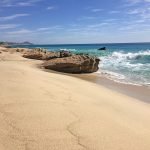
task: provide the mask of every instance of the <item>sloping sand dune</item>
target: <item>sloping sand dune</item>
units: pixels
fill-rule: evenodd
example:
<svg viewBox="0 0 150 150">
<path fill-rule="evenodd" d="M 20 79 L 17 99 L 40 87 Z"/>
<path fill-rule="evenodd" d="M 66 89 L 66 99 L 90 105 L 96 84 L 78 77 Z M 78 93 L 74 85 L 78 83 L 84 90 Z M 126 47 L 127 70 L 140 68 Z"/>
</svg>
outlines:
<svg viewBox="0 0 150 150">
<path fill-rule="evenodd" d="M 7 52 L 2 52 L 0 55 L 0 150 L 150 150 L 150 106 L 137 100 L 107 89 L 101 86 L 72 77 L 66 75 L 58 74 L 51 72 L 45 72 L 36 66 L 42 62 L 33 60 L 29 60 L 22 58 L 18 53 L 11 54 Z"/>
</svg>

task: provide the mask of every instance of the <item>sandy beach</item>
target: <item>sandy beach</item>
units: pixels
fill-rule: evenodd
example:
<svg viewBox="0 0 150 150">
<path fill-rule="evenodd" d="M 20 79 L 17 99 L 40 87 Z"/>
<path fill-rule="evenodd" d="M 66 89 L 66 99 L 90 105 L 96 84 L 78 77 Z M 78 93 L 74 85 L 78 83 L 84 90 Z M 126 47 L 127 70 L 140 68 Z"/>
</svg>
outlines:
<svg viewBox="0 0 150 150">
<path fill-rule="evenodd" d="M 73 76 L 79 78 L 83 80 L 89 81 L 96 84 L 101 85 L 108 88 L 109 89 L 129 96 L 142 101 L 148 103 L 150 103 L 150 86 L 140 85 L 128 84 L 122 83 L 106 78 L 106 76 L 100 75 L 98 74 L 100 73 L 95 73 L 91 74 L 84 74 L 78 75 L 80 74 L 72 75 Z"/>
<path fill-rule="evenodd" d="M 37 66 L 43 62 L 36 60 L 31 60 L 21 57 L 20 53 L 12 52 L 5 52 L 5 48 L 0 48 L 0 108 L 0 150 L 150 150 L 150 105 L 139 100 L 120 93 L 107 88 L 75 77 L 52 72 L 48 72 L 44 71 Z"/>
</svg>

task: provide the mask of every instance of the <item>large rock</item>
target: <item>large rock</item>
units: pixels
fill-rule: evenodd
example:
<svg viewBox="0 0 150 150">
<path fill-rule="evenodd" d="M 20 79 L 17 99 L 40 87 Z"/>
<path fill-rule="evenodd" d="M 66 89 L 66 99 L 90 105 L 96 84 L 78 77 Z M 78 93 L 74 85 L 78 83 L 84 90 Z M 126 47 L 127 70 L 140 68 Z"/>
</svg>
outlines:
<svg viewBox="0 0 150 150">
<path fill-rule="evenodd" d="M 53 70 L 67 73 L 90 73 L 95 72 L 99 69 L 98 66 L 100 60 L 97 58 L 89 56 L 81 55 L 74 55 L 70 57 L 60 58 L 53 59 L 45 62 L 43 65 L 44 68 Z"/>
<path fill-rule="evenodd" d="M 59 58 L 72 56 L 72 54 L 70 52 L 66 51 L 53 52 L 49 52 L 45 50 L 39 49 L 34 49 L 36 50 L 31 50 L 24 54 L 23 57 L 31 59 L 44 60 L 48 60 L 56 58 Z"/>
<path fill-rule="evenodd" d="M 31 59 L 41 60 L 45 60 L 46 58 L 46 54 L 44 52 L 36 51 L 30 51 L 26 52 L 23 56 L 23 57 Z"/>
</svg>

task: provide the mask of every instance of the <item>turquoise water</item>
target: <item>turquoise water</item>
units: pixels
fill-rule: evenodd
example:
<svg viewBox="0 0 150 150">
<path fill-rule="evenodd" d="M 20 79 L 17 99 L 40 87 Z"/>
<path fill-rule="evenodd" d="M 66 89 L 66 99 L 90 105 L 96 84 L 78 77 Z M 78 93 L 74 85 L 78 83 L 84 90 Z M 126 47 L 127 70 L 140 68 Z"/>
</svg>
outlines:
<svg viewBox="0 0 150 150">
<path fill-rule="evenodd" d="M 99 57 L 101 60 L 99 67 L 100 67 L 99 71 L 97 73 L 100 75 L 102 75 L 119 82 L 135 84 L 142 85 L 150 85 L 150 43 L 128 43 L 124 44 L 80 44 L 60 45 L 36 45 L 24 46 L 22 47 L 34 48 L 36 47 L 43 48 L 54 51 L 57 51 L 61 49 L 70 51 L 74 53 L 83 53 Z M 104 46 L 108 49 L 105 51 L 99 51 L 98 48 L 103 47 Z"/>
</svg>

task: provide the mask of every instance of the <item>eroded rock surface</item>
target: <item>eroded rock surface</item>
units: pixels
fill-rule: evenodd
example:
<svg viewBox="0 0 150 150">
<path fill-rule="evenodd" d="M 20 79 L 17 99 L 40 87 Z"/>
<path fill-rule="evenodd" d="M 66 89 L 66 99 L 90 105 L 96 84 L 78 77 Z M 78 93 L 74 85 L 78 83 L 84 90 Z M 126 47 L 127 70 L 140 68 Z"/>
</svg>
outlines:
<svg viewBox="0 0 150 150">
<path fill-rule="evenodd" d="M 89 56 L 79 55 L 72 55 L 74 56 L 63 58 L 59 58 L 50 60 L 45 62 L 43 65 L 44 68 L 53 70 L 67 73 L 89 73 L 96 72 L 98 69 L 98 65 L 100 60 L 97 58 Z"/>
<path fill-rule="evenodd" d="M 53 51 L 47 52 L 49 51 L 38 49 L 33 50 L 29 51 L 23 55 L 23 57 L 31 59 L 46 60 L 54 59 L 55 58 L 59 58 L 72 56 L 72 54 L 71 53 L 66 51 L 52 52 Z"/>
<path fill-rule="evenodd" d="M 46 69 L 49 69 L 61 72 L 70 73 L 89 73 L 96 72 L 98 69 L 99 62 L 100 60 L 98 58 L 82 54 L 72 54 L 72 53 L 68 51 L 63 51 L 55 52 L 49 51 L 51 52 L 41 49 L 36 49 L 28 51 L 24 54 L 23 53 L 23 57 L 31 59 L 44 60 L 44 62 L 42 66 Z"/>
</svg>

